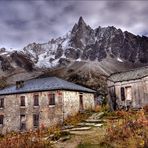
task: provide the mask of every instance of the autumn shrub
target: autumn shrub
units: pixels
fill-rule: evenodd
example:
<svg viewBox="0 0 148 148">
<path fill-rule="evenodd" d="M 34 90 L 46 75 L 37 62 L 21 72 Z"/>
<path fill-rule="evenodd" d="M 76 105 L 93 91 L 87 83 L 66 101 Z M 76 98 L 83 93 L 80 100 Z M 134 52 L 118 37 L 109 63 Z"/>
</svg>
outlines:
<svg viewBox="0 0 148 148">
<path fill-rule="evenodd" d="M 148 114 L 148 105 L 145 105 L 143 108 L 145 113 Z"/>
<path fill-rule="evenodd" d="M 39 129 L 35 131 L 30 131 L 23 133 L 15 133 L 13 132 L 6 135 L 5 136 L 5 137 L 0 140 L 0 148 L 21 148 L 19 147 L 24 148 L 39 148 L 47 146 L 50 146 L 50 141 L 41 139 L 43 138 L 43 136 L 44 132 L 40 129 Z"/>
<path fill-rule="evenodd" d="M 50 147 L 51 145 L 51 140 L 56 140 L 60 138 L 61 135 L 62 137 L 65 133 L 63 134 L 61 131 L 61 127 L 60 125 L 56 125 L 48 128 L 45 128 L 44 125 L 41 125 L 41 127 L 39 129 L 27 131 L 22 133 L 23 132 L 17 133 L 19 132 L 12 132 L 5 135 L 0 138 L 0 148 L 37 148 Z M 48 138 L 52 134 L 55 136 L 52 139 Z"/>
<path fill-rule="evenodd" d="M 102 105 L 101 110 L 103 112 L 109 112 L 110 111 L 110 107 L 107 103 L 107 105 Z"/>
<path fill-rule="evenodd" d="M 108 126 L 104 140 L 104 142 L 116 144 L 113 146 L 118 147 L 119 145 L 122 147 L 121 145 L 124 145 L 124 147 L 148 147 L 148 121 L 146 118 L 143 110 L 141 110 L 137 112 L 136 113 L 120 111 L 121 112 L 116 112 L 117 115 L 121 117 L 123 117 L 124 118 L 118 121 L 113 120 L 108 123 Z"/>
<path fill-rule="evenodd" d="M 25 132 L 21 133 L 23 132 L 17 133 L 19 132 L 15 132 L 7 133 L 4 137 L 3 134 L 0 138 L 0 148 L 37 148 L 50 147 L 51 145 L 51 141 L 53 140 L 57 140 L 64 136 L 66 136 L 70 133 L 66 132 L 63 132 L 62 129 L 62 125 L 55 125 L 48 128 L 47 128 L 43 125 L 42 124 L 40 128 L 36 130 L 32 130 Z M 88 113 L 82 114 L 83 113 L 78 113 L 77 115 L 69 117 L 64 121 L 64 125 L 75 125 L 83 120 L 87 119 L 90 114 L 89 110 Z"/>
<path fill-rule="evenodd" d="M 66 120 L 65 118 L 64 125 L 71 125 L 75 126 L 76 125 L 80 122 L 86 119 L 90 116 L 90 112 L 86 113 L 83 113 L 85 114 L 79 113 L 74 116 L 69 116 Z"/>
<path fill-rule="evenodd" d="M 101 105 L 96 105 L 94 111 L 96 112 L 100 112 L 101 110 Z"/>
</svg>

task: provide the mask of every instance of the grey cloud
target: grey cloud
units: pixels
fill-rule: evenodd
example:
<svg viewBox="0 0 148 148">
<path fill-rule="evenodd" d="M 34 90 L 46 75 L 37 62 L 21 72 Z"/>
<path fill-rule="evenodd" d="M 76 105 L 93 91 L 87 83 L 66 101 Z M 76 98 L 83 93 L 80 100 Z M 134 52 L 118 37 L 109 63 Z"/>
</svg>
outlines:
<svg viewBox="0 0 148 148">
<path fill-rule="evenodd" d="M 81 1 L 67 0 L 63 1 L 57 0 L 53 1 L 41 0 L 9 0 L 1 0 L 0 3 L 0 47 L 4 46 L 10 48 L 10 47 L 15 48 L 21 48 L 31 42 L 47 42 L 50 38 L 54 38 L 65 34 L 72 29 L 73 25 L 77 22 L 79 17 L 83 16 L 87 24 L 94 28 L 101 26 L 114 26 L 121 29 L 129 31 L 133 33 L 142 35 L 147 35 L 148 29 L 147 30 L 148 22 L 147 18 L 148 10 L 148 1 L 113 1 L 115 0 L 109 1 Z"/>
</svg>

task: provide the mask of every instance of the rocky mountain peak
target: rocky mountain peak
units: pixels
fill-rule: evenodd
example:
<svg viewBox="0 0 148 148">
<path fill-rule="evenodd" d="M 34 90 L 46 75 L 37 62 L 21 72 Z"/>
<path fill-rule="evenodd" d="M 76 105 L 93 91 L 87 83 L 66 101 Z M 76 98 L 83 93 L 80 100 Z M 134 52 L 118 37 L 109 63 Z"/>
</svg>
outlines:
<svg viewBox="0 0 148 148">
<path fill-rule="evenodd" d="M 74 26 L 71 33 L 71 38 L 70 43 L 71 41 L 71 46 L 76 47 L 74 48 L 84 49 L 84 45 L 85 47 L 88 43 L 92 42 L 93 39 L 94 41 L 94 31 L 91 27 L 86 24 L 82 17 L 80 17 L 78 23 L 74 25 Z"/>
<path fill-rule="evenodd" d="M 78 21 L 78 27 L 82 27 L 87 26 L 83 18 L 81 17 L 83 16 L 81 16 Z"/>
<path fill-rule="evenodd" d="M 7 71 L 15 72 L 16 69 L 20 70 L 32 71 L 40 69 L 47 70 L 51 69 L 51 70 L 62 67 L 66 68 L 70 66 L 70 71 L 75 71 L 79 74 L 79 70 L 87 74 L 91 67 L 95 70 L 92 71 L 98 70 L 98 73 L 102 71 L 103 74 L 109 74 L 123 70 L 125 66 L 125 68 L 136 66 L 148 64 L 148 37 L 143 36 L 143 37 L 135 35 L 126 31 L 124 32 L 120 29 L 118 29 L 113 26 L 103 27 L 99 26 L 98 28 L 94 29 L 87 25 L 82 17 L 80 17 L 77 23 L 76 22 L 71 31 L 67 33 L 67 35 L 58 38 L 52 39 L 48 42 L 43 44 L 33 43 L 29 44 L 20 51 L 15 53 L 9 52 L 4 48 L 0 49 L 0 72 L 4 75 L 11 73 Z"/>
<path fill-rule="evenodd" d="M 85 32 L 85 30 L 89 29 L 87 28 L 91 29 L 85 22 L 83 18 L 81 17 L 83 16 L 81 16 L 78 21 L 79 22 L 74 24 L 76 25 L 74 25 L 72 30 L 72 34 L 76 33 L 78 31 Z"/>
<path fill-rule="evenodd" d="M 71 32 L 72 32 L 73 35 L 77 30 L 78 26 L 76 23 L 73 27 Z"/>
</svg>

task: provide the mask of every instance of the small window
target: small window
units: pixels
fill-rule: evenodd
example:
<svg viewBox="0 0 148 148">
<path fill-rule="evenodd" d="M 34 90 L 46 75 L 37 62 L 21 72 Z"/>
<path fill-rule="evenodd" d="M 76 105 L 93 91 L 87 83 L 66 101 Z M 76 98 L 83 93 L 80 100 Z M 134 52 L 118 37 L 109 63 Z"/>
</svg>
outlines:
<svg viewBox="0 0 148 148">
<path fill-rule="evenodd" d="M 124 101 L 125 101 L 125 91 L 124 87 L 121 87 L 121 100 Z"/>
<path fill-rule="evenodd" d="M 0 125 L 3 125 L 4 115 L 0 115 Z"/>
<path fill-rule="evenodd" d="M 25 106 L 25 96 L 21 96 L 20 99 L 20 106 Z"/>
<path fill-rule="evenodd" d="M 4 98 L 0 98 L 0 108 L 4 108 Z"/>
<path fill-rule="evenodd" d="M 55 105 L 55 94 L 49 94 L 48 97 L 49 101 L 49 105 Z"/>
<path fill-rule="evenodd" d="M 39 95 L 34 95 L 34 106 L 39 106 Z"/>
<path fill-rule="evenodd" d="M 33 114 L 33 126 L 35 127 L 39 127 L 39 114 Z"/>
</svg>

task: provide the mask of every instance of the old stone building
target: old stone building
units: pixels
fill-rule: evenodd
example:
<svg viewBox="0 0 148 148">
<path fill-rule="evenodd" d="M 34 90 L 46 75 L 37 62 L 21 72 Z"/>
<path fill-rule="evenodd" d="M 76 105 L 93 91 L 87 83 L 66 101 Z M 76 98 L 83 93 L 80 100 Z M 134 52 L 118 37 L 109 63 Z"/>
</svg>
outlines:
<svg viewBox="0 0 148 148">
<path fill-rule="evenodd" d="M 130 71 L 113 74 L 108 78 L 108 85 L 109 99 L 109 103 L 110 103 L 112 108 L 115 109 L 124 107 L 127 108 L 131 107 L 132 108 L 140 108 L 144 106 L 148 105 L 148 66 L 144 67 L 131 70 Z"/>
<path fill-rule="evenodd" d="M 37 128 L 43 126 L 48 127 L 58 123 L 63 123 L 64 119 L 68 117 L 76 114 L 82 110 L 89 110 L 94 109 L 94 93 L 95 91 L 67 81 L 54 77 L 50 77 L 46 78 L 43 78 L 30 80 L 25 82 L 21 81 L 16 82 L 16 85 L 8 87 L 0 91 L 0 129 L 2 133 L 13 131 L 25 130 Z"/>
</svg>

